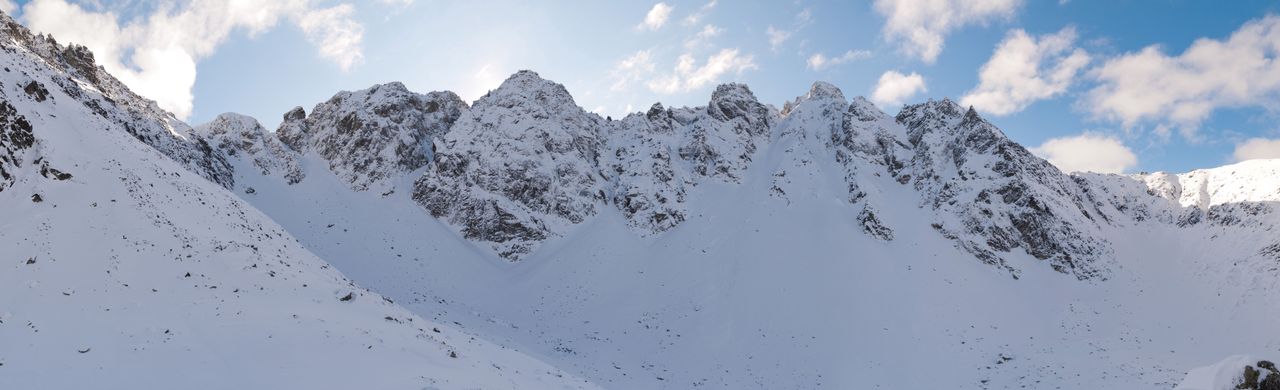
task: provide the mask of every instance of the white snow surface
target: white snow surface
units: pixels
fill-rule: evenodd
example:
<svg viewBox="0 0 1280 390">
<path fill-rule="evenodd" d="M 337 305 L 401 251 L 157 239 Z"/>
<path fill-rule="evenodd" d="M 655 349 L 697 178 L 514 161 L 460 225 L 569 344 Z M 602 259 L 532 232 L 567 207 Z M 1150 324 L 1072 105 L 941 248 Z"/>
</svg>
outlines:
<svg viewBox="0 0 1280 390">
<path fill-rule="evenodd" d="M 1220 385 L 1243 357 L 1186 374 L 1218 356 L 1280 354 L 1280 236 L 1280 161 L 1254 161 L 1184 174 L 1066 175 L 1007 138 L 995 125 L 947 99 L 908 106 L 894 117 L 823 82 L 779 110 L 760 103 L 745 85 L 723 84 L 703 107 L 662 107 L 612 122 L 580 109 L 562 86 L 524 70 L 468 108 L 448 93 L 421 96 L 393 83 L 341 94 L 312 111 L 291 110 L 275 138 L 251 118 L 228 114 L 193 130 L 84 63 L 86 50 L 62 48 L 5 22 L 0 137 L 0 211 L 0 388 L 388 388 L 849 389 L 1156 389 Z"/>
<path fill-rule="evenodd" d="M 1250 366 L 1262 372 L 1261 376 L 1265 377 L 1270 372 L 1259 370 L 1257 363 L 1264 360 L 1255 357 L 1243 355 L 1234 355 L 1226 358 L 1216 363 L 1207 366 L 1199 367 L 1190 370 L 1182 381 L 1173 389 L 1178 390 L 1236 390 L 1237 386 L 1241 384 L 1245 367 Z"/>
<path fill-rule="evenodd" d="M 282 225 L 308 248 L 359 282 L 436 321 L 457 324 L 608 388 L 741 388 L 1170 389 L 1205 360 L 1236 354 L 1268 355 L 1280 350 L 1278 280 L 1280 253 L 1273 195 L 1280 187 L 1269 179 L 1239 183 L 1235 179 L 1270 175 L 1280 161 L 1254 162 L 1211 170 L 1208 209 L 1174 200 L 1196 175 L 1065 175 L 1006 139 L 997 128 L 944 100 L 913 107 L 938 113 L 913 141 L 911 127 L 859 98 L 848 101 L 833 87 L 819 84 L 780 111 L 766 109 L 768 133 L 756 141 L 738 124 L 740 139 L 716 137 L 739 151 L 737 162 L 679 158 L 680 149 L 710 107 L 671 109 L 660 107 L 608 124 L 599 164 L 604 181 L 583 188 L 613 191 L 601 200 L 587 193 L 575 201 L 599 202 L 576 223 L 562 219 L 551 234 L 513 262 L 495 252 L 490 242 L 465 238 L 456 223 L 435 218 L 411 194 L 352 191 L 325 169 L 329 163 L 314 155 L 301 158 L 307 179 L 293 185 L 277 175 L 237 177 L 237 186 L 253 186 L 255 193 L 236 192 Z M 1045 212 L 1044 226 L 991 237 L 992 226 L 1018 230 L 1013 218 Z M 539 158 L 546 151 L 488 156 L 488 163 L 527 160 L 536 166 L 565 156 Z M 527 118 L 511 104 L 496 123 L 544 123 L 536 113 Z M 433 177 L 430 166 L 401 178 L 396 189 Z M 684 217 L 658 229 L 650 215 L 677 212 Z M 646 201 L 632 213 L 618 198 L 629 192 Z M 985 239 L 1011 236 L 1019 244 L 1000 251 Z M 1044 260 L 1023 248 L 1045 242 L 1048 255 Z M 529 126 L 532 136 L 575 128 Z M 470 143 L 468 133 L 449 133 L 445 143 Z M 463 113 L 483 129 L 486 113 Z M 989 251 L 994 261 L 976 256 L 974 248 Z M 467 145 L 467 153 L 487 153 Z"/>
<path fill-rule="evenodd" d="M 201 389 L 267 388 L 290 389 L 366 388 L 437 389 L 551 389 L 596 388 L 589 383 L 515 351 L 483 340 L 455 325 L 429 320 L 351 282 L 260 211 L 196 172 L 202 166 L 180 163 L 160 152 L 186 156 L 203 142 L 188 130 L 171 133 L 146 133 L 132 126 L 158 122 L 129 108 L 152 106 L 151 102 L 108 99 L 78 75 L 59 70 L 31 48 L 64 52 L 58 45 L 20 30 L 5 16 L 7 29 L 0 38 L 0 125 L 0 154 L 4 154 L 8 183 L 0 189 L 0 389 L 164 388 Z M 261 177 L 266 168 L 249 164 L 236 166 L 237 172 Z M 272 149 L 254 146 L 235 156 L 276 152 Z M 30 124 L 30 146 L 18 136 L 26 125 Z M 271 143 L 269 133 L 256 141 Z"/>
</svg>

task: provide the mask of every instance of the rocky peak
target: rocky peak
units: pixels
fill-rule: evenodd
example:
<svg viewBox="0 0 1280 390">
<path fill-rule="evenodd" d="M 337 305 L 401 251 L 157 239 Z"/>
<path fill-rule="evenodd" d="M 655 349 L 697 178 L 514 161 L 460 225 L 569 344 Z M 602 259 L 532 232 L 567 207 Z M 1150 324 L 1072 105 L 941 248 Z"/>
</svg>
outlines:
<svg viewBox="0 0 1280 390">
<path fill-rule="evenodd" d="M 848 112 L 853 119 L 862 122 L 873 122 L 887 119 L 888 115 L 877 107 L 868 99 L 862 96 L 857 96 L 852 99 Z"/>
<path fill-rule="evenodd" d="M 755 96 L 745 84 L 731 83 L 717 86 L 707 107 L 707 112 L 715 119 L 725 121 L 741 118 L 750 124 L 754 124 L 767 121 L 770 115 L 767 107 L 759 102 Z"/>
<path fill-rule="evenodd" d="M 808 136 L 830 143 L 843 128 L 843 116 L 849 105 L 842 92 L 836 86 L 823 82 L 815 82 L 805 94 L 797 97 L 792 101 L 786 104 L 780 114 L 784 117 L 777 126 L 779 137 L 783 138 L 794 135 Z"/>
<path fill-rule="evenodd" d="M 798 101 L 821 100 L 832 100 L 847 101 L 842 91 L 836 86 L 826 82 L 818 81 L 813 83 L 807 93 L 796 99 Z"/>
<path fill-rule="evenodd" d="M 839 102 L 841 105 L 848 104 L 844 95 L 839 88 L 826 82 L 818 81 L 813 84 L 806 94 L 800 96 L 792 101 L 785 104 L 781 112 L 782 116 L 789 116 L 793 110 L 800 105 L 806 102 L 814 101 L 819 102 Z"/>
<path fill-rule="evenodd" d="M 306 118 L 306 113 L 304 108 L 300 106 L 296 106 L 296 107 L 287 112 L 283 116 L 283 121 L 287 122 L 292 121 L 298 121 Z"/>
<path fill-rule="evenodd" d="M 236 165 L 237 175 L 241 176 L 247 174 L 241 169 L 253 169 L 264 176 L 279 176 L 284 178 L 288 184 L 294 184 L 303 180 L 304 174 L 299 166 L 297 155 L 269 132 L 255 118 L 235 113 L 224 113 L 207 123 L 195 127 L 195 132 L 208 141 L 213 148 L 223 154 L 224 158 Z M 244 191 L 253 191 L 250 187 Z"/>
<path fill-rule="evenodd" d="M 668 112 L 660 102 L 658 103 L 654 103 L 646 113 L 645 117 L 651 120 L 655 120 L 664 115 Z"/>
<path fill-rule="evenodd" d="M 909 139 L 912 144 L 918 144 L 927 133 L 954 128 L 955 124 L 962 120 L 966 110 L 948 98 L 938 101 L 931 99 L 924 103 L 904 106 L 895 119 L 909 130 Z"/>
<path fill-rule="evenodd" d="M 354 189 L 360 191 L 391 186 L 390 180 L 425 166 L 432 159 L 431 141 L 446 134 L 467 109 L 465 102 L 452 92 L 435 92 L 421 94 L 410 91 L 399 81 L 371 86 L 365 90 L 341 92 L 314 107 L 309 115 L 299 106 L 287 112 L 277 134 L 280 140 L 294 150 L 303 154 L 315 153 L 328 162 L 330 169 Z"/>
<path fill-rule="evenodd" d="M 458 119 L 451 131 L 436 142 L 437 153 L 434 166 L 415 183 L 413 197 L 436 217 L 449 221 L 466 238 L 487 243 L 502 257 L 516 261 L 531 252 L 545 239 L 563 234 L 570 227 L 594 215 L 605 198 L 598 165 L 604 121 L 576 105 L 564 86 L 544 79 L 530 71 L 520 71 L 508 78 L 501 86 L 482 97 Z"/>
<path fill-rule="evenodd" d="M 509 77 L 496 89 L 489 92 L 477 101 L 476 105 L 498 106 L 509 108 L 520 107 L 527 110 L 532 110 L 536 116 L 548 116 L 557 111 L 565 110 L 573 112 L 584 111 L 575 103 L 573 98 L 566 88 L 561 84 L 544 79 L 535 72 L 527 70 L 521 70 Z"/>
<path fill-rule="evenodd" d="M 219 115 L 208 123 L 195 127 L 196 133 L 205 136 L 220 136 L 231 133 L 246 133 L 265 132 L 265 130 L 255 118 L 249 116 L 236 113 L 228 112 Z"/>
</svg>

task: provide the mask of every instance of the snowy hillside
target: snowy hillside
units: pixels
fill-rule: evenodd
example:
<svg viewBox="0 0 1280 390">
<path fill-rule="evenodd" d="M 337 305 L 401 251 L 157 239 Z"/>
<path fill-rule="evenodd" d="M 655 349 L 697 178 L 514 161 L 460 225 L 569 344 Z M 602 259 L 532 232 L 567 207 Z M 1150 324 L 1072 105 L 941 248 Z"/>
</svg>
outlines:
<svg viewBox="0 0 1280 390">
<path fill-rule="evenodd" d="M 233 186 L 232 167 L 222 156 L 254 156 L 253 165 L 235 166 L 237 174 L 296 176 L 297 168 L 273 137 L 245 117 L 225 116 L 215 126 L 222 142 L 207 143 L 185 125 L 131 93 L 93 64 L 91 54 L 79 47 L 63 48 L 47 37 L 33 36 L 5 16 L 0 19 L 6 30 L 0 33 L 0 211 L 0 374 L 0 389 L 149 388 L 219 389 L 236 388 L 511 388 L 594 388 L 590 384 L 512 350 L 481 340 L 456 326 L 430 321 L 358 286 L 297 242 L 287 231 L 221 186 Z"/>
<path fill-rule="evenodd" d="M 779 108 L 760 102 L 746 84 L 720 84 L 702 107 L 669 107 L 659 104 L 615 121 L 582 110 L 564 86 L 523 70 L 469 106 L 451 92 L 415 93 L 394 82 L 338 94 L 310 109 L 294 108 L 274 133 L 250 117 L 229 113 L 193 128 L 134 94 L 96 65 L 89 51 L 33 35 L 6 17 L 0 19 L 0 211 L 0 388 L 540 388 L 1069 389 L 1233 388 L 1269 365 L 1242 356 L 1276 356 L 1280 349 L 1280 160 L 1252 161 L 1182 174 L 1065 174 L 1009 138 L 994 123 L 947 98 L 906 106 L 895 116 L 821 81 Z"/>
<path fill-rule="evenodd" d="M 1275 235 L 1278 161 L 1257 161 L 1181 175 L 1067 175 L 1028 152 L 988 121 L 947 99 L 905 107 L 896 117 L 822 82 L 778 110 L 760 103 L 745 85 L 721 85 L 704 107 L 654 107 L 612 122 L 581 110 L 563 87 L 526 70 L 461 112 L 453 126 L 435 138 L 433 158 L 422 168 L 389 181 L 391 188 L 414 188 L 413 193 L 354 190 L 329 168 L 339 164 L 313 153 L 296 156 L 305 178 L 298 183 L 251 168 L 254 154 L 224 155 L 236 168 L 237 192 L 350 277 L 437 321 L 453 322 L 609 388 L 1035 388 L 1168 389 L 1180 383 L 1188 370 L 1234 354 L 1274 355 L 1280 348 L 1280 304 L 1270 298 L 1280 291 L 1280 246 Z"/>
</svg>

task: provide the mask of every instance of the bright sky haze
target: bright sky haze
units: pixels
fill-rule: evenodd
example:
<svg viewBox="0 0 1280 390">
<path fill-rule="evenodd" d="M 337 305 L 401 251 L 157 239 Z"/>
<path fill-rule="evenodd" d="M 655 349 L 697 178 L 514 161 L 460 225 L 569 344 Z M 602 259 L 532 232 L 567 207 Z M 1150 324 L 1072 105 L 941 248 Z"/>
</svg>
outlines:
<svg viewBox="0 0 1280 390">
<path fill-rule="evenodd" d="M 693 0 L 635 1 L 227 0 L 0 0 L 0 8 L 36 31 L 51 33 L 62 43 L 83 43 L 95 52 L 97 61 L 136 91 L 192 123 L 202 123 L 225 111 L 252 115 L 272 129 L 292 106 L 310 108 L 341 90 L 363 89 L 380 82 L 401 81 L 415 91 L 452 90 L 471 102 L 516 71 L 528 68 L 565 85 L 585 109 L 616 118 L 658 102 L 676 106 L 705 104 L 717 83 L 746 82 L 762 102 L 778 106 L 806 92 L 813 81 L 829 81 L 850 96 L 865 95 L 891 115 L 902 105 L 947 97 L 978 110 L 1013 138 L 1065 170 L 1109 172 L 1180 171 L 1211 167 L 1251 158 L 1280 158 L 1280 3 L 1272 1 L 1111 0 L 971 0 L 777 1 Z"/>
</svg>

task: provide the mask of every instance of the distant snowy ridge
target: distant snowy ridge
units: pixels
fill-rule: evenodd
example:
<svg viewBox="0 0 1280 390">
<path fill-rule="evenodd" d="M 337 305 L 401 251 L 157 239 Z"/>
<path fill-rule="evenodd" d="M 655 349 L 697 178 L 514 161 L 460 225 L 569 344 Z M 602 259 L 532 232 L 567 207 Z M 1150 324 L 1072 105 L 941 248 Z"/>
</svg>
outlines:
<svg viewBox="0 0 1280 390">
<path fill-rule="evenodd" d="M 563 86 L 540 78 L 534 72 L 520 71 L 469 108 L 447 92 L 429 95 L 451 97 L 441 101 L 413 97 L 428 104 L 383 104 L 390 98 L 374 96 L 416 96 L 394 83 L 354 93 L 342 92 L 307 115 L 300 108 L 289 112 L 277 135 L 299 155 L 319 150 L 331 169 L 356 189 L 429 164 L 413 186 L 414 198 L 435 216 L 451 223 L 465 239 L 486 243 L 500 256 L 515 261 L 537 249 L 542 241 L 563 235 L 605 207 L 617 207 L 639 235 L 659 234 L 680 224 L 690 211 L 683 205 L 690 191 L 706 180 L 737 184 L 763 150 L 785 144 L 796 165 L 839 166 L 849 201 L 863 205 L 859 219 L 868 234 L 891 240 L 893 227 L 885 225 L 875 213 L 887 200 L 870 195 L 889 182 L 915 186 L 921 193 L 920 204 L 944 210 L 936 228 L 984 261 L 1007 268 L 1000 254 L 1019 248 L 1050 262 L 1055 269 L 1082 278 L 1102 276 L 1109 260 L 1105 241 L 1097 238 L 1090 202 L 1084 202 L 1073 180 L 1009 140 L 993 126 L 947 99 L 908 107 L 894 120 L 861 97 L 849 103 L 835 86 L 821 83 L 780 112 L 759 102 L 745 85 L 729 84 L 718 87 L 706 107 L 669 109 L 659 105 L 616 121 L 608 121 L 577 106 Z M 457 114 L 440 117 L 427 133 L 384 118 L 416 117 L 445 108 Z M 389 153 L 381 139 L 399 139 L 395 151 L 411 150 L 414 139 L 424 145 L 420 154 Z M 799 167 L 779 167 L 775 192 L 785 197 L 788 171 Z M 973 198 L 990 205 L 994 198 L 999 205 L 972 207 Z M 1010 220 L 986 218 L 984 213 L 1000 213 Z M 894 178 L 888 182 L 871 179 L 882 174 Z M 392 172 L 375 167 L 400 166 Z"/>
<path fill-rule="evenodd" d="M 939 211 L 932 227 L 981 260 L 1017 275 L 1019 270 L 1007 262 L 1008 252 L 1024 252 L 1047 263 L 1052 269 L 1084 279 L 1103 278 L 1115 264 L 1109 241 L 1101 236 L 1103 227 L 1115 224 L 1116 205 L 1102 201 L 1111 191 L 1090 192 L 1092 175 L 1067 175 L 1006 137 L 1003 132 L 974 112 L 948 99 L 907 106 L 895 117 L 883 113 L 863 97 L 847 100 L 837 87 L 821 82 L 780 111 L 759 102 L 744 84 L 718 86 L 706 107 L 668 109 L 660 104 L 618 120 L 608 120 L 578 107 L 564 87 L 523 70 L 469 107 L 447 91 L 418 96 L 395 82 L 356 92 L 343 92 L 316 107 L 309 117 L 300 107 L 288 113 L 276 135 L 300 155 L 317 151 L 333 171 L 356 190 L 367 190 L 370 183 L 390 183 L 397 177 L 413 182 L 412 196 L 433 215 L 451 224 L 463 238 L 489 246 L 497 256 L 516 261 L 536 250 L 545 240 L 563 236 L 607 206 L 621 211 L 637 235 L 660 234 L 681 224 L 689 213 L 684 201 L 705 180 L 737 184 L 765 149 L 785 147 L 789 162 L 775 168 L 774 194 L 785 199 L 793 187 L 812 191 L 809 184 L 794 184 L 798 174 L 838 174 L 849 202 L 861 205 L 857 218 L 867 235 L 892 241 L 894 228 L 876 214 L 891 201 L 878 194 L 884 186 L 907 185 L 919 192 L 919 205 Z M 1143 181 L 1154 189 L 1133 195 L 1147 203 L 1165 203 L 1146 194 L 1164 191 L 1182 206 L 1207 208 L 1199 192 L 1183 191 L 1181 180 L 1201 186 L 1224 186 L 1209 173 L 1191 174 L 1173 184 L 1153 175 L 1122 179 Z M 1250 191 L 1236 190 L 1230 196 L 1247 200 L 1266 196 L 1275 183 L 1259 182 Z M 383 184 L 381 192 L 395 191 Z"/>
</svg>

